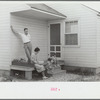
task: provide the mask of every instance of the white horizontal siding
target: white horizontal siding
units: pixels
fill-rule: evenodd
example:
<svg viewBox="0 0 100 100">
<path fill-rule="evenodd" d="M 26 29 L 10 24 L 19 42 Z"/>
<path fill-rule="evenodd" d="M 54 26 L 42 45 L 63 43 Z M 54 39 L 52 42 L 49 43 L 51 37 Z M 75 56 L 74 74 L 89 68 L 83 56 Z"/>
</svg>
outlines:
<svg viewBox="0 0 100 100">
<path fill-rule="evenodd" d="M 10 21 L 9 12 L 5 11 L 8 9 L 6 9 L 2 6 L 1 5 L 0 3 L 0 69 L 8 70 L 10 67 L 9 67 L 11 59 L 10 58 L 10 30 L 9 25 L 10 27 Z"/>
<path fill-rule="evenodd" d="M 68 19 L 75 18 L 81 19 L 80 20 L 80 47 L 78 48 L 63 48 L 63 58 L 65 59 L 66 65 L 76 66 L 91 67 L 96 67 L 96 58 L 97 60 L 96 53 L 96 16 L 92 10 L 89 10 L 89 9 L 78 4 L 70 4 L 64 3 L 56 4 L 52 3 L 54 4 L 48 4 L 52 7 L 62 13 L 66 15 Z M 6 70 L 10 68 L 11 60 L 15 59 L 13 58 L 18 58 L 25 57 L 26 59 L 25 55 L 22 42 L 21 42 L 19 38 L 18 38 L 14 35 L 13 34 L 10 29 L 10 12 L 15 11 L 17 11 L 26 9 L 30 8 L 26 5 L 22 4 L 2 4 L 4 3 L 0 4 L 0 69 L 6 69 Z M 39 59 L 42 60 L 46 59 L 47 57 L 47 48 L 48 44 L 47 33 L 47 22 L 43 21 L 35 20 L 37 19 L 32 20 L 30 19 L 13 16 L 11 18 L 11 23 L 18 31 L 23 32 L 23 28 L 26 27 L 30 28 L 29 29 L 29 33 L 30 33 L 32 37 L 33 49 L 38 46 L 39 48 L 40 46 L 41 51 L 39 55 L 40 56 Z M 98 49 L 99 51 L 99 48 Z"/>
<path fill-rule="evenodd" d="M 66 15 L 67 16 L 66 20 L 68 19 L 72 20 L 70 19 L 79 19 L 80 21 L 80 27 L 79 25 L 80 31 L 80 47 L 63 47 L 63 52 L 62 50 L 63 55 L 63 59 L 65 60 L 66 65 L 74 66 L 91 67 L 96 67 L 97 62 L 96 53 L 97 52 L 96 49 L 96 14 L 91 10 L 85 7 L 80 4 L 72 3 L 74 4 L 70 3 L 71 4 L 66 3 L 62 3 L 60 4 L 48 4 L 48 5 L 62 13 Z"/>
<path fill-rule="evenodd" d="M 23 18 L 21 17 L 11 15 L 11 23 L 16 30 L 22 33 L 24 32 L 23 30 L 26 26 L 29 30 L 29 34 L 30 32 L 32 42 L 33 50 L 33 52 L 35 47 L 39 47 L 41 50 L 39 54 L 38 60 L 39 58 L 39 60 L 43 60 L 47 59 L 47 42 L 48 44 L 47 35 L 47 22 L 45 21 L 41 21 L 34 19 Z M 12 37 L 11 41 L 12 43 L 11 42 L 12 46 L 12 60 L 16 58 L 26 58 L 26 56 L 24 50 L 22 40 L 21 42 L 20 38 L 17 38 L 12 32 Z"/>
<path fill-rule="evenodd" d="M 100 67 L 100 17 L 97 17 L 97 66 Z"/>
<path fill-rule="evenodd" d="M 23 50 L 23 45 L 20 40 L 20 39 L 13 35 L 12 31 L 11 33 L 10 24 L 10 12 L 24 10 L 29 9 L 29 5 L 28 7 L 26 4 L 16 3 L 2 3 L 4 2 L 0 3 L 0 69 L 7 70 L 11 69 L 10 68 L 11 62 L 12 59 L 17 58 L 25 57 L 24 48 Z M 46 56 L 47 52 L 47 32 L 46 27 L 47 23 L 42 21 L 26 19 L 22 18 L 15 17 L 17 18 L 13 18 L 11 19 L 15 22 L 12 22 L 14 25 L 17 30 L 18 28 L 18 31 L 23 32 L 23 28 L 26 27 L 28 27 L 32 37 L 33 46 L 33 50 L 36 46 L 40 47 L 41 50 L 40 55 L 40 59 L 46 59 L 47 55 Z"/>
</svg>

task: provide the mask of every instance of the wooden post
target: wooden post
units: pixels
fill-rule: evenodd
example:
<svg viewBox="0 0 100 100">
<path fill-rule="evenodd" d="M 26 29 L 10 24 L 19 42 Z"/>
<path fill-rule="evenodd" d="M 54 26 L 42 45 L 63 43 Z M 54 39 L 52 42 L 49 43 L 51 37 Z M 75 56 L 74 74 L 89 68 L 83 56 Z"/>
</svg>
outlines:
<svg viewBox="0 0 100 100">
<path fill-rule="evenodd" d="M 29 80 L 33 79 L 32 78 L 32 71 L 25 71 L 25 78 Z"/>
</svg>

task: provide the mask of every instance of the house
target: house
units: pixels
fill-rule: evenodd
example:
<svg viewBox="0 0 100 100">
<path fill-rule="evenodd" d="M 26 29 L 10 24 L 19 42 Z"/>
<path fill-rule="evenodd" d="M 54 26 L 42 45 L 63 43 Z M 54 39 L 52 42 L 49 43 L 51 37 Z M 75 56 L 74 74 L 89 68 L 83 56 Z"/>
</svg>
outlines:
<svg viewBox="0 0 100 100">
<path fill-rule="evenodd" d="M 12 32 L 10 28 L 10 25 L 14 25 L 12 26 L 18 31 L 23 33 L 23 29 L 26 27 L 28 28 L 32 38 L 32 43 L 33 49 L 36 47 L 40 47 L 41 51 L 39 55 L 40 55 L 38 59 L 40 60 L 44 60 L 48 58 L 48 56 L 52 56 L 55 52 L 58 59 L 61 59 L 65 61 L 66 68 L 68 66 L 75 68 L 75 67 L 86 68 L 91 68 L 94 72 L 98 73 L 100 69 L 100 33 L 99 35 L 100 30 L 99 25 L 100 27 L 100 21 L 99 12 L 87 7 L 81 4 L 65 3 L 58 4 L 60 3 L 51 4 L 47 3 L 48 4 L 37 4 L 11 3 L 1 3 L 0 6 L 0 14 L 1 12 L 0 19 L 0 28 L 1 26 L 0 33 L 0 67 L 1 73 L 5 72 L 9 75 L 10 67 L 11 63 L 13 59 L 20 58 L 26 58 L 23 47 L 23 45 L 19 38 L 15 36 Z"/>
</svg>

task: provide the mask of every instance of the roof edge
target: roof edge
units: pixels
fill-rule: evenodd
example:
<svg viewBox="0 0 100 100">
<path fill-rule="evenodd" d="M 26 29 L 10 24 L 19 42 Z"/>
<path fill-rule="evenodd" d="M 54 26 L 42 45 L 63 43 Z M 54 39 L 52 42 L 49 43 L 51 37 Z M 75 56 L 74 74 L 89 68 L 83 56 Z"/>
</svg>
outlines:
<svg viewBox="0 0 100 100">
<path fill-rule="evenodd" d="M 83 6 L 97 13 L 100 13 L 100 12 L 92 8 L 87 6 L 88 5 L 80 4 Z"/>
<path fill-rule="evenodd" d="M 60 14 L 65 17 L 67 17 L 67 16 L 61 13 L 49 6 L 45 4 L 44 5 L 52 9 Z"/>
<path fill-rule="evenodd" d="M 49 13 L 61 16 L 66 17 L 68 17 L 63 14 L 59 12 L 54 9 L 43 3 L 44 5 L 57 12 L 58 14 L 44 10 L 34 7 L 33 7 L 28 4 L 27 5 L 31 7 L 29 8 L 31 8 L 43 11 Z"/>
<path fill-rule="evenodd" d="M 50 15 L 57 16 L 63 18 L 67 18 L 64 16 L 58 15 L 53 13 L 47 12 L 46 11 L 34 8 L 29 9 L 31 10 L 35 10 L 40 12 L 49 14 Z"/>
</svg>

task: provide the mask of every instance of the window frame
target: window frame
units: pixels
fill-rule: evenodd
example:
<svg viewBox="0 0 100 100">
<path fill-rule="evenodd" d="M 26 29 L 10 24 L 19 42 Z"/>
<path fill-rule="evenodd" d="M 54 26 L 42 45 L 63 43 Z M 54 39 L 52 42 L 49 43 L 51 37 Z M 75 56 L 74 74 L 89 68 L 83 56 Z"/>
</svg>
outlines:
<svg viewBox="0 0 100 100">
<path fill-rule="evenodd" d="M 68 19 L 64 21 L 64 33 L 63 37 L 64 35 L 63 39 L 64 37 L 64 41 L 63 44 L 64 42 L 64 47 L 80 47 L 80 19 L 78 18 L 76 19 Z M 72 22 L 73 21 L 77 21 L 78 23 L 78 34 L 77 32 L 78 40 L 78 44 L 76 45 L 66 45 L 65 42 L 65 34 L 77 34 L 75 33 L 66 33 L 65 30 L 66 25 L 65 27 L 66 22 Z"/>
</svg>

